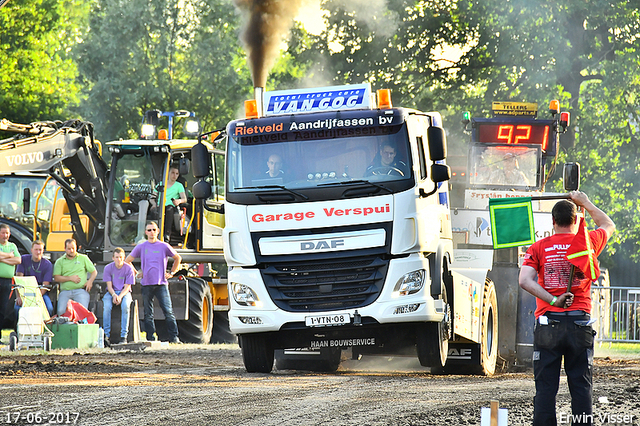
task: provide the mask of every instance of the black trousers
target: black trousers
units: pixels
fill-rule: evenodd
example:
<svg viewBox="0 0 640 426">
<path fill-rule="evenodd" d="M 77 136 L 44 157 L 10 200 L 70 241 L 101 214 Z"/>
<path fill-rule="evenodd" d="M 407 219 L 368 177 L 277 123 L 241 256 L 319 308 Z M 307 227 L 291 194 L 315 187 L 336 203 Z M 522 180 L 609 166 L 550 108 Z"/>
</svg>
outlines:
<svg viewBox="0 0 640 426">
<path fill-rule="evenodd" d="M 12 282 L 12 278 L 0 278 L 0 332 L 5 325 L 5 321 L 13 318 L 14 310 L 13 304 L 10 304 L 9 301 L 11 292 Z M 11 325 L 7 324 L 6 325 L 8 327 Z"/>
<path fill-rule="evenodd" d="M 169 242 L 171 240 L 172 232 L 174 238 L 178 238 L 180 235 L 180 211 L 177 206 L 171 205 L 165 206 L 164 228 L 165 238 L 165 242 Z"/>
<path fill-rule="evenodd" d="M 569 313 L 547 313 L 548 325 L 540 324 L 540 320 L 536 320 L 536 327 L 534 333 L 534 351 L 533 358 L 536 393 L 534 400 L 534 426 L 552 426 L 557 425 L 556 409 L 556 397 L 559 386 L 561 364 L 564 357 L 564 366 L 570 392 L 572 413 L 561 413 L 561 423 L 569 424 L 568 418 L 572 420 L 573 425 L 593 425 L 592 398 L 592 387 L 594 332 L 591 326 L 586 324 L 590 317 L 587 313 L 575 311 Z"/>
</svg>

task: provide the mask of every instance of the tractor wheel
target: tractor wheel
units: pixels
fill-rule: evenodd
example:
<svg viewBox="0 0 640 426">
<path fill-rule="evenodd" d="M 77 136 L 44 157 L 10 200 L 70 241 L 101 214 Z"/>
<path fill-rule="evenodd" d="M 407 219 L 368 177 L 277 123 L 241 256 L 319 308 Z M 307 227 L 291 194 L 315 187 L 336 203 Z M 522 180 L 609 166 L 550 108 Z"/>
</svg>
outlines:
<svg viewBox="0 0 640 426">
<path fill-rule="evenodd" d="M 210 342 L 213 343 L 237 343 L 238 339 L 230 330 L 229 323 L 228 311 L 218 311 L 214 313 L 213 324 L 213 330 Z"/>
<path fill-rule="evenodd" d="M 182 341 L 189 343 L 206 343 L 210 342 L 214 324 L 212 295 L 210 287 L 206 281 L 198 278 L 188 278 L 189 282 L 189 320 L 178 321 L 179 336 Z"/>
</svg>

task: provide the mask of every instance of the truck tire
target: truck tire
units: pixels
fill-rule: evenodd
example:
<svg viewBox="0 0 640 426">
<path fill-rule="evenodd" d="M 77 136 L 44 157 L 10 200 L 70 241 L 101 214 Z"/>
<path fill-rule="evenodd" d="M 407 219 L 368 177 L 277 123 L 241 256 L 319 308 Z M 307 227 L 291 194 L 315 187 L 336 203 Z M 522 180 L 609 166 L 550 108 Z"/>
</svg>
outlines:
<svg viewBox="0 0 640 426">
<path fill-rule="evenodd" d="M 495 286 L 488 278 L 485 283 L 483 298 L 483 310 L 481 322 L 480 365 L 476 367 L 476 373 L 488 376 L 495 374 L 498 352 L 498 323 L 497 296 L 495 290 Z"/>
<path fill-rule="evenodd" d="M 281 370 L 301 370 L 319 372 L 335 372 L 339 367 L 341 360 L 342 352 L 340 348 L 331 347 L 333 348 L 324 348 L 320 349 L 320 355 L 307 355 L 310 359 L 300 359 L 301 355 L 293 356 L 286 354 L 282 351 L 275 351 L 275 361 L 276 369 Z"/>
<path fill-rule="evenodd" d="M 184 342 L 189 343 L 208 343 L 211 339 L 214 319 L 213 316 L 213 306 L 211 289 L 206 281 L 199 278 L 189 277 L 189 315 L 189 319 L 178 321 L 178 327 L 180 339 Z"/>
<path fill-rule="evenodd" d="M 264 334 L 257 333 L 255 334 L 247 334 L 239 336 L 243 359 L 246 371 L 252 373 L 256 372 L 265 373 L 270 373 L 272 370 L 274 362 L 274 350 L 271 346 L 268 340 Z"/>
<path fill-rule="evenodd" d="M 446 362 L 448 351 L 448 342 L 451 337 L 452 329 L 452 325 L 451 308 L 448 300 L 446 287 L 443 286 L 441 297 L 445 300 L 445 315 L 442 321 L 438 322 L 430 322 L 418 325 L 416 332 L 416 343 L 418 358 L 422 366 L 436 368 L 443 368 Z"/>
<path fill-rule="evenodd" d="M 213 324 L 213 329 L 211 337 L 210 343 L 237 343 L 238 339 L 230 330 L 229 323 L 228 311 L 218 311 L 214 313 Z"/>
</svg>

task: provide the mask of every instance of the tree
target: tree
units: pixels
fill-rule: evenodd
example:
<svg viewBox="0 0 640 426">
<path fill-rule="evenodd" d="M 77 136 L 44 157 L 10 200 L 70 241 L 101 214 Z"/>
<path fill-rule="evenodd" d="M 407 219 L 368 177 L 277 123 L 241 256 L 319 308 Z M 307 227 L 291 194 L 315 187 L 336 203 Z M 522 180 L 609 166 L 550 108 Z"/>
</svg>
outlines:
<svg viewBox="0 0 640 426">
<path fill-rule="evenodd" d="M 561 3 L 520 0 L 500 0 L 370 1 L 364 9 L 361 1 L 327 0 L 323 4 L 329 11 L 326 31 L 318 37 L 310 38 L 297 56 L 319 75 L 327 75 L 330 82 L 349 83 L 367 81 L 378 87 L 386 86 L 394 89 L 394 103 L 426 110 L 438 110 L 443 113 L 450 142 L 454 140 L 454 153 L 464 137 L 459 130 L 458 118 L 463 110 L 471 110 L 475 116 L 488 114 L 493 100 L 537 102 L 543 112 L 550 99 L 560 99 L 562 108 L 571 112 L 573 124 L 563 138 L 558 163 L 566 159 L 583 164 L 583 188 L 605 210 L 611 213 L 619 228 L 630 226 L 629 232 L 616 233 L 616 248 L 627 239 L 639 240 L 640 234 L 638 199 L 638 96 L 640 73 L 640 55 L 637 47 L 640 24 L 638 1 L 570 1 Z M 457 49 L 460 57 L 447 60 L 438 53 L 441 47 Z M 634 246 L 629 256 L 638 257 L 638 249 Z"/>
<path fill-rule="evenodd" d="M 97 0 L 92 15 L 90 33 L 78 52 L 78 59 L 86 95 L 80 109 L 84 116 L 95 124 L 98 137 L 104 140 L 137 136 L 144 111 L 154 109 L 169 111 L 183 109 L 195 112 L 204 128 L 211 129 L 224 126 L 235 114 L 243 99 L 247 97 L 251 86 L 249 73 L 244 64 L 244 56 L 237 37 L 239 19 L 231 3 L 221 0 Z"/>
<path fill-rule="evenodd" d="M 0 117 L 19 123 L 48 120 L 66 120 L 70 118 L 70 109 L 79 99 L 80 86 L 76 82 L 77 67 L 69 53 L 78 38 L 83 36 L 84 24 L 89 10 L 86 2 L 77 0 L 24 0 L 6 4 L 0 11 Z"/>
</svg>

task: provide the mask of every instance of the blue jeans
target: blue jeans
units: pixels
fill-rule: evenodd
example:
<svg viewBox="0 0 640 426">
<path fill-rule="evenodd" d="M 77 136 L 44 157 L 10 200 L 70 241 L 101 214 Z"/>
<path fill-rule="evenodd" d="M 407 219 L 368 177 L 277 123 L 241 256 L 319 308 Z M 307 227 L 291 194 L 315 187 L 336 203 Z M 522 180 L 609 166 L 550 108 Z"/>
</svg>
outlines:
<svg viewBox="0 0 640 426">
<path fill-rule="evenodd" d="M 71 300 L 75 301 L 79 303 L 88 309 L 89 304 L 90 300 L 90 294 L 83 288 L 78 289 L 70 290 L 65 290 L 60 292 L 58 298 L 57 311 L 57 315 L 60 316 L 64 314 L 67 308 L 68 301 Z"/>
<path fill-rule="evenodd" d="M 131 292 L 128 292 L 123 298 L 120 305 L 121 307 L 121 323 L 120 336 L 122 341 L 125 342 L 128 334 L 129 320 L 130 306 L 132 302 Z M 111 294 L 107 292 L 103 298 L 103 327 L 106 338 L 110 337 L 111 327 L 111 314 L 113 307 L 113 298 Z M 122 292 L 120 291 L 114 291 L 118 295 Z"/>
<path fill-rule="evenodd" d="M 153 298 L 156 297 L 164 314 L 170 341 L 174 340 L 178 338 L 178 330 L 175 316 L 173 310 L 170 294 L 168 289 L 168 285 L 142 285 L 141 287 L 144 309 L 144 324 L 147 340 L 155 340 L 154 336 L 155 330 L 153 311 Z"/>
</svg>

